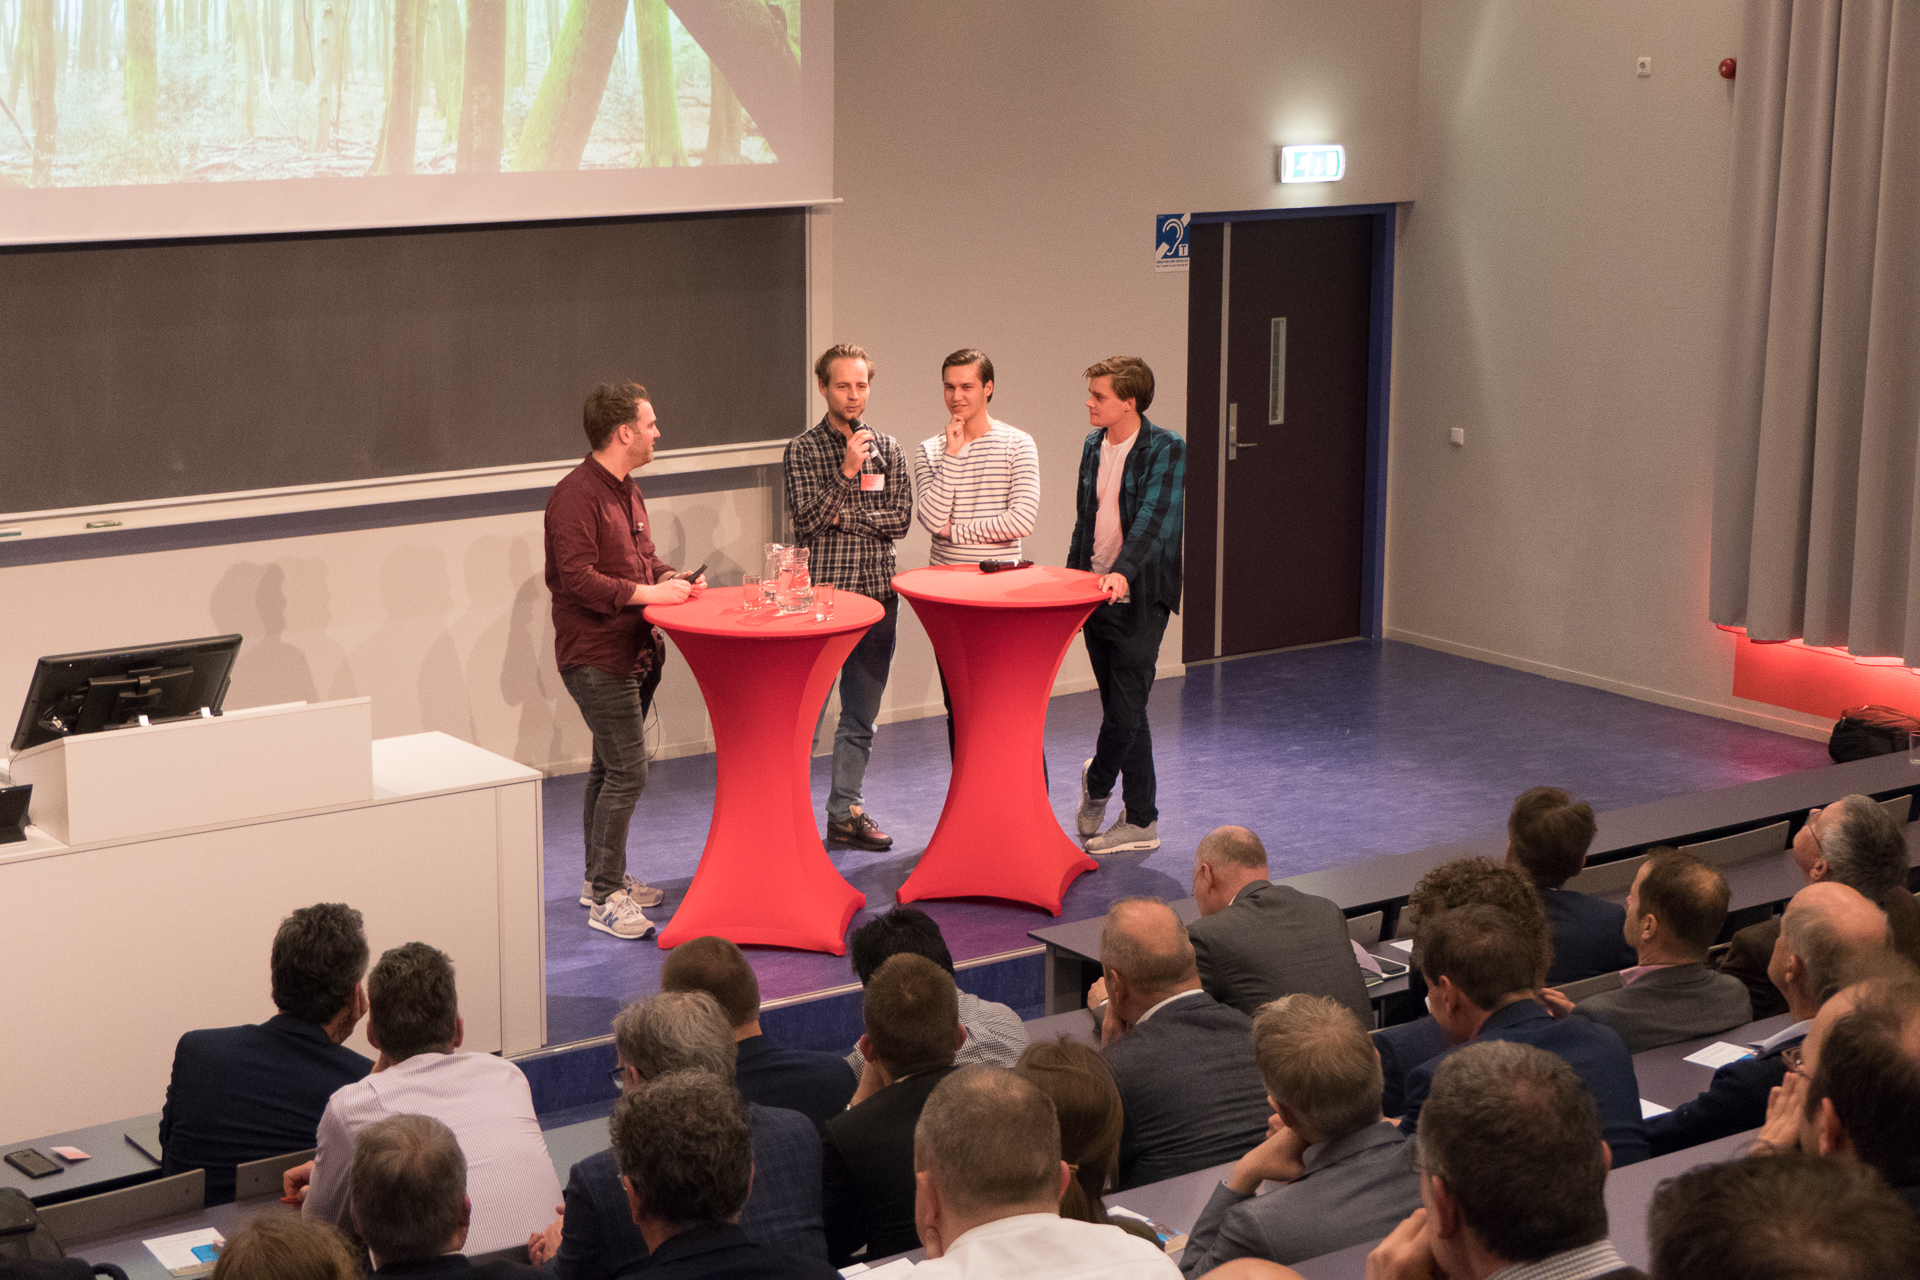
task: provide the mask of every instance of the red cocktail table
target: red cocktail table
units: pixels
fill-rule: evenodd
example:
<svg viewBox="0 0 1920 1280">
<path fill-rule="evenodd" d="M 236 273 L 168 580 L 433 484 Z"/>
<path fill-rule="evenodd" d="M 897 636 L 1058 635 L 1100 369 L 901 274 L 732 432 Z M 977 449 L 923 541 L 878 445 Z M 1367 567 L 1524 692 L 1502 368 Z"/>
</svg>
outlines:
<svg viewBox="0 0 1920 1280">
<path fill-rule="evenodd" d="M 1066 887 L 1079 875 L 1098 866 L 1058 825 L 1046 792 L 1042 758 L 1045 717 L 1054 679 L 1075 633 L 1103 597 L 1093 573 L 1043 566 L 986 575 L 970 565 L 919 569 L 896 574 L 892 585 L 910 602 L 933 642 L 953 704 L 956 738 L 953 772 L 942 815 L 927 849 L 896 897 L 902 902 L 941 897 L 986 896 L 1031 903 L 1058 915 Z"/>
<path fill-rule="evenodd" d="M 699 683 L 712 721 L 717 753 L 717 788 L 709 834 L 687 896 L 657 936 L 662 949 L 711 933 L 741 944 L 764 944 L 844 954 L 846 927 L 866 898 L 840 875 L 827 856 L 812 814 L 808 770 L 814 726 L 835 676 L 862 634 L 884 615 L 880 604 L 863 595 L 841 590 L 832 619 L 813 622 L 811 613 L 782 616 L 743 608 L 738 589 L 710 589 L 682 604 L 648 606 L 644 616 L 673 639 Z"/>
</svg>

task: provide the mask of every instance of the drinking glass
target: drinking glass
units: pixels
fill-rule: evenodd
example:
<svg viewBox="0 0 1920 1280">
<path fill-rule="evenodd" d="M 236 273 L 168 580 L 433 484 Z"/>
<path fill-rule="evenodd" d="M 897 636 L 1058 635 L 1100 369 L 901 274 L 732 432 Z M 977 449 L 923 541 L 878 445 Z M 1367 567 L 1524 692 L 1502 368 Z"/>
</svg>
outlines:
<svg viewBox="0 0 1920 1280">
<path fill-rule="evenodd" d="M 813 618 L 817 621 L 824 621 L 833 618 L 835 598 L 835 585 L 823 582 L 813 585 Z"/>
<path fill-rule="evenodd" d="M 764 579 L 761 575 L 744 575 L 741 589 L 742 603 L 749 612 L 760 608 L 762 604 L 762 591 Z"/>
</svg>

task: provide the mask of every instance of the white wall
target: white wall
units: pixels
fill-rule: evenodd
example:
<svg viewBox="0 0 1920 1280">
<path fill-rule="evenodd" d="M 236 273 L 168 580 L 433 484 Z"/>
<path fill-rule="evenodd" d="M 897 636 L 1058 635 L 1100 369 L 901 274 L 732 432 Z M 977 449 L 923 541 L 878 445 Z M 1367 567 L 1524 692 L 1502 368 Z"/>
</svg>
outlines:
<svg viewBox="0 0 1920 1280">
<path fill-rule="evenodd" d="M 1414 0 L 1331 7 L 1313 0 L 1247 0 L 1198 8 L 1165 0 L 1033 4 L 1023 0 L 945 6 L 838 0 L 836 184 L 846 203 L 817 221 L 815 345 L 856 340 L 874 352 L 880 370 L 870 414 L 877 425 L 911 444 L 940 428 L 939 359 L 963 344 L 984 347 L 999 365 L 995 411 L 1041 440 L 1044 511 L 1028 555 L 1059 564 L 1070 535 L 1086 364 L 1119 351 L 1143 354 L 1161 378 L 1154 419 L 1184 430 L 1186 276 L 1152 271 L 1153 214 L 1313 201 L 1395 201 L 1413 196 L 1413 126 L 1419 7 Z M 372 694 L 377 736 L 439 728 L 537 768 L 584 768 L 588 737 L 554 670 L 537 513 L 0 569 L 0 599 L 15 602 L 0 633 L 0 706 L 18 705 L 37 655 L 237 629 L 248 637 L 229 702 L 239 706 L 302 698 Z M 718 578 L 758 561 L 773 496 L 763 489 L 649 500 L 664 556 L 686 566 L 709 560 Z M 908 616 L 883 719 L 939 711 L 938 681 L 925 636 Z M 1352 176 L 1337 187 L 1275 187 L 1270 148 L 1279 141 L 1344 141 Z M 659 701 L 663 755 L 707 748 L 704 708 L 683 663 L 672 657 Z M 1090 672 L 1076 647 L 1056 688 L 1091 688 Z M 902 566 L 925 564 L 927 536 L 917 530 L 902 547 Z M 1161 661 L 1178 664 L 1177 624 Z"/>
<path fill-rule="evenodd" d="M 1813 719 L 1732 697 L 1732 640 L 1707 623 L 1706 602 L 1732 87 L 1715 68 L 1738 48 L 1739 7 L 1735 0 L 1585 0 L 1563 3 L 1445 0 L 1423 6 L 1419 75 L 1420 198 L 1400 217 L 1389 504 L 1387 634 L 1663 702 L 1794 731 Z M 1636 78 L 1635 56 L 1652 55 L 1654 75 Z M 1465 447 L 1448 445 L 1452 427 L 1465 428 Z"/>
</svg>

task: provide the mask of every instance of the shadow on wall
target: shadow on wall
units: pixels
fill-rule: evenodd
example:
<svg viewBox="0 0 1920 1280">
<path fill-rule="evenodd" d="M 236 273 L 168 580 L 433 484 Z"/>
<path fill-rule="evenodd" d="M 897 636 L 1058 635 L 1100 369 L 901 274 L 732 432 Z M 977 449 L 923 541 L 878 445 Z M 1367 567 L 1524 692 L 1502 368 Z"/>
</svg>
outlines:
<svg viewBox="0 0 1920 1280">
<path fill-rule="evenodd" d="M 466 687 L 465 671 L 448 629 L 452 621 L 453 599 L 446 557 L 439 548 L 412 546 L 395 549 L 379 566 L 379 594 L 385 620 L 349 653 L 346 664 L 364 677 L 361 691 L 371 696 L 375 738 L 439 729 L 465 741 L 475 741 L 471 700 Z"/>
<path fill-rule="evenodd" d="M 228 697 L 228 705 L 238 708 L 296 701 L 319 701 L 311 656 L 303 647 L 290 641 L 288 574 L 281 563 L 241 563 L 231 566 L 212 588 L 208 610 L 217 633 L 237 632 L 244 638 Z M 322 568 L 318 608 L 325 626 L 326 600 Z M 305 611 L 313 611 L 313 601 L 306 600 Z"/>
</svg>

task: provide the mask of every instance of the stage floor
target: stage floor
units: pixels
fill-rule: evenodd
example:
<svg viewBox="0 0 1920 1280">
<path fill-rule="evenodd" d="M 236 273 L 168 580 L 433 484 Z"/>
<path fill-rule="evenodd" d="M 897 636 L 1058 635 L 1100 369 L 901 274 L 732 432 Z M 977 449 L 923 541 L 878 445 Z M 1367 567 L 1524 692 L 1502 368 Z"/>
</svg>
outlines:
<svg viewBox="0 0 1920 1280">
<path fill-rule="evenodd" d="M 1537 783 L 1563 786 L 1604 811 L 1830 764 L 1823 744 L 1395 642 L 1356 641 L 1191 667 L 1186 677 L 1157 683 L 1150 706 L 1159 784 L 1161 849 L 1112 857 L 1070 887 L 1060 920 L 1089 918 L 1129 894 L 1188 897 L 1193 850 L 1206 831 L 1225 823 L 1245 824 L 1262 836 L 1275 879 L 1367 857 L 1475 838 L 1499 839 L 1514 795 Z M 582 875 L 580 811 L 584 774 L 544 782 L 548 1042 L 555 1045 L 605 1035 L 621 1003 L 656 989 L 664 954 L 650 941 L 624 942 L 590 929 L 577 901 Z M 949 768 L 943 718 L 935 717 L 879 727 L 865 788 L 870 810 L 896 840 L 889 853 L 830 850 L 834 863 L 869 899 L 854 925 L 887 908 L 929 839 L 943 804 Z M 629 867 L 668 895 L 651 916 L 663 921 L 686 891 L 706 837 L 715 777 L 713 755 L 656 763 L 630 829 Z M 1037 908 L 1002 902 L 921 902 L 940 923 L 957 962 L 1031 947 L 1026 933 L 1055 919 Z M 1090 754 L 1100 721 L 1096 693 L 1056 697 L 1050 705 L 1046 745 L 1056 815 L 1071 832 L 1081 762 Z M 820 991 L 854 981 L 845 958 L 768 948 L 748 948 L 766 1001 Z M 823 830 L 830 760 L 812 762 L 813 791 Z"/>
</svg>

